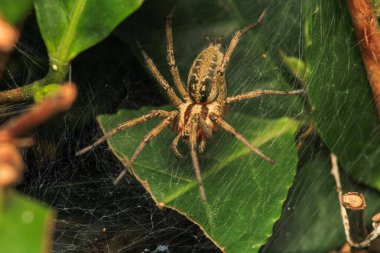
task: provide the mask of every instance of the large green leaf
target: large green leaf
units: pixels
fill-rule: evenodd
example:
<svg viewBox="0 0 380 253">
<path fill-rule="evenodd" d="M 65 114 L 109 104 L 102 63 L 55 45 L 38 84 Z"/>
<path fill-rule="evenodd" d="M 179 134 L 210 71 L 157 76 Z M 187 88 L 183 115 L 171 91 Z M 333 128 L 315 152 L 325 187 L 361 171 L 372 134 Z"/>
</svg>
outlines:
<svg viewBox="0 0 380 253">
<path fill-rule="evenodd" d="M 256 22 L 263 10 L 267 8 L 268 14 L 261 26 L 248 33 L 242 38 L 233 54 L 226 76 L 229 95 L 265 88 L 270 89 L 288 90 L 293 87 L 293 83 L 285 78 L 281 70 L 281 62 L 277 57 L 279 49 L 283 49 L 286 53 L 293 55 L 299 55 L 300 36 L 299 31 L 301 8 L 298 0 L 282 1 L 272 1 L 260 0 L 252 2 L 251 0 L 224 0 L 220 1 L 204 0 L 195 0 L 193 1 L 180 1 L 173 18 L 173 32 L 175 56 L 182 80 L 186 83 L 190 67 L 197 54 L 208 45 L 204 35 L 209 35 L 215 38 L 221 34 L 224 38 L 221 49 L 226 50 L 234 32 L 249 24 Z M 176 1 L 163 0 L 161 1 L 149 1 L 115 31 L 117 36 L 127 43 L 141 60 L 141 64 L 145 67 L 139 50 L 136 45 L 137 39 L 151 57 L 168 81 L 172 83 L 168 65 L 166 59 L 165 18 L 170 12 Z M 261 117 L 272 118 L 285 116 L 296 117 L 304 116 L 305 111 L 301 101 L 290 96 L 265 96 L 237 106 L 240 112 Z M 265 53 L 267 57 L 261 57 Z"/>
<path fill-rule="evenodd" d="M 293 137 L 297 124 L 292 120 L 280 117 L 285 115 L 294 117 L 304 114 L 303 104 L 295 97 L 286 97 L 274 96 L 242 103 L 231 107 L 230 111 L 239 110 L 236 114 L 231 113 L 227 119 L 252 142 L 263 149 L 278 162 L 273 167 L 249 152 L 246 148 L 232 137 L 224 133 L 217 133 L 209 144 L 205 155 L 201 162 L 206 191 L 210 204 L 207 209 L 202 205 L 190 158 L 180 162 L 170 151 L 170 144 L 175 136 L 168 131 L 164 132 L 143 153 L 136 163 L 136 176 L 153 196 L 156 201 L 179 211 L 201 226 L 217 245 L 229 252 L 257 252 L 260 246 L 264 244 L 271 233 L 273 224 L 279 216 L 279 211 L 292 181 L 297 160 Z M 227 74 L 227 82 L 229 95 L 262 88 L 288 90 L 293 86 L 284 77 L 275 58 L 280 47 L 293 54 L 297 54 L 296 49 L 299 42 L 296 36 L 299 12 L 283 12 L 300 6 L 296 0 L 285 6 L 281 2 L 269 4 L 265 1 L 257 1 L 254 5 L 249 1 L 181 1 L 173 19 L 174 41 L 175 53 L 181 74 L 184 81 L 193 59 L 206 45 L 204 35 L 208 34 L 214 36 L 221 34 L 226 36 L 223 47 L 227 46 L 234 31 L 256 21 L 262 11 L 268 6 L 269 12 L 268 17 L 260 28 L 247 34 L 241 41 L 232 58 Z M 168 81 L 171 81 L 166 60 L 164 25 L 166 16 L 173 6 L 173 1 L 150 1 L 118 29 L 117 33 L 120 38 L 127 42 L 137 55 L 141 55 L 135 44 L 137 39 L 155 62 Z M 147 122 L 142 126 L 120 134 L 110 140 L 110 145 L 121 161 L 126 157 L 130 157 L 145 133 L 155 125 Z M 120 123 L 146 112 L 146 108 L 139 111 L 122 111 L 113 116 L 102 116 L 98 118 L 105 132 Z M 275 43 L 272 35 L 280 32 L 284 18 L 292 24 L 292 28 L 281 31 L 283 41 Z M 212 16 L 201 10 L 213 10 Z M 281 118 L 271 121 L 262 118 Z M 267 58 L 260 56 L 267 53 Z"/>
<path fill-rule="evenodd" d="M 39 26 L 44 40 L 49 52 L 51 59 L 61 64 L 66 63 L 72 59 L 78 54 L 97 43 L 109 35 L 114 28 L 125 18 L 133 12 L 142 4 L 142 0 L 71 0 L 36 0 L 35 5 Z"/>
<path fill-rule="evenodd" d="M 53 227 L 53 222 L 54 214 L 52 210 L 37 202 L 12 190 L 13 191 L 2 192 L 0 212 L 0 252 L 25 253 L 36 253 L 49 252 L 51 245 L 51 235 Z"/>
<path fill-rule="evenodd" d="M 232 136 L 224 132 L 218 132 L 208 144 L 205 153 L 200 159 L 204 183 L 209 205 L 205 208 L 200 198 L 198 186 L 194 174 L 190 157 L 184 160 L 177 159 L 170 151 L 170 145 L 175 136 L 170 130 L 166 130 L 147 146 L 135 163 L 134 168 L 135 175 L 145 188 L 149 191 L 156 202 L 179 211 L 198 224 L 213 241 L 227 252 L 257 252 L 271 234 L 273 224 L 280 216 L 282 204 L 292 183 L 297 162 L 297 155 L 294 142 L 294 135 L 297 128 L 297 123 L 287 118 L 283 118 L 276 120 L 265 120 L 237 113 L 230 113 L 226 120 L 236 127 L 248 140 L 276 161 L 275 165 L 270 164 L 253 154 L 242 144 Z M 119 133 L 109 139 L 109 145 L 120 160 L 131 156 L 145 134 L 157 124 L 159 120 L 153 120 Z M 144 108 L 140 110 L 123 110 L 114 115 L 100 115 L 98 119 L 105 133 L 123 122 L 143 114 L 154 108 Z M 187 147 L 183 144 L 179 149 L 187 153 Z"/>
<path fill-rule="evenodd" d="M 339 158 L 344 167 L 357 179 L 380 190 L 380 171 L 377 167 L 380 163 L 380 133 L 379 122 L 372 96 L 355 38 L 347 8 L 344 1 L 317 0 L 319 1 L 307 1 L 309 12 L 306 29 L 307 40 L 306 57 L 306 63 L 311 73 L 307 82 L 307 92 L 314 111 L 315 122 L 321 137 L 328 146 Z"/>
<path fill-rule="evenodd" d="M 16 0 L 18 1 L 12 0 L 0 0 L 0 15 L 4 17 L 6 20 L 12 24 L 14 24 L 18 22 L 23 19 L 31 8 L 33 3 L 33 0 Z"/>
</svg>

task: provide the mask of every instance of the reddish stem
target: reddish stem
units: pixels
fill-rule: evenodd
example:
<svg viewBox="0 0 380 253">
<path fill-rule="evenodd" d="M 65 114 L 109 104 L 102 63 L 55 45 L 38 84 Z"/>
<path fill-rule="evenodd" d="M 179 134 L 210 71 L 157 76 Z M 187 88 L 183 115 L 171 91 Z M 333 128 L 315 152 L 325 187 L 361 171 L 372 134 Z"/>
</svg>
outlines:
<svg viewBox="0 0 380 253">
<path fill-rule="evenodd" d="M 348 8 L 351 15 L 353 25 L 355 29 L 356 38 L 357 38 L 369 81 L 371 86 L 379 118 L 380 118 L 380 32 L 378 23 L 372 6 L 370 0 L 347 0 Z"/>
<path fill-rule="evenodd" d="M 1 127 L 0 132 L 0 141 L 9 141 L 13 139 L 21 136 L 29 131 L 38 125 L 39 125 L 58 113 L 69 109 L 76 97 L 77 91 L 75 85 L 69 83 L 65 83 L 60 89 L 57 94 L 51 97 L 46 98 L 40 103 L 31 108 L 31 110 L 21 115 L 15 119 L 8 122 Z"/>
</svg>

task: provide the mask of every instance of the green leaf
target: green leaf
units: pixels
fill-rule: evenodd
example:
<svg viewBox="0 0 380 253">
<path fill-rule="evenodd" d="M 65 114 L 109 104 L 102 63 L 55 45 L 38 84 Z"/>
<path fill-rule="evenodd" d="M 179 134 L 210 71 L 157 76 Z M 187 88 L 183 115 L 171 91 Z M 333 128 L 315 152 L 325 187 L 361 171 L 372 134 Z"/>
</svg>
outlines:
<svg viewBox="0 0 380 253">
<path fill-rule="evenodd" d="M 31 8 L 33 3 L 33 0 L 0 0 L 0 10 L 1 16 L 3 16 L 6 20 L 12 24 L 15 24 L 24 18 Z"/>
<path fill-rule="evenodd" d="M 283 51 L 279 51 L 279 54 L 282 60 L 286 65 L 288 69 L 291 73 L 294 76 L 303 83 L 305 83 L 308 77 L 311 73 L 310 74 L 310 70 L 307 69 L 305 62 L 300 59 L 299 58 L 286 55 Z"/>
<path fill-rule="evenodd" d="M 242 144 L 232 136 L 222 131 L 215 133 L 212 139 L 207 145 L 205 154 L 200 157 L 201 170 L 209 205 L 205 207 L 202 203 L 190 158 L 183 160 L 177 158 L 170 150 L 170 146 L 175 136 L 169 129 L 165 130 L 146 146 L 134 165 L 134 175 L 151 194 L 154 200 L 158 203 L 174 209 L 185 215 L 200 226 L 213 241 L 227 252 L 257 252 L 271 234 L 273 224 L 280 216 L 282 204 L 292 183 L 297 162 L 297 154 L 294 142 L 294 135 L 298 125 L 295 121 L 288 118 L 273 120 L 260 119 L 235 112 L 232 112 L 225 118 L 254 145 L 261 149 L 267 155 L 276 161 L 275 165 L 270 164 L 253 154 Z M 130 158 L 140 142 L 148 131 L 158 124 L 159 120 L 152 120 L 117 134 L 109 139 L 109 144 L 112 150 L 121 161 L 126 157 Z M 123 110 L 114 115 L 102 115 L 97 118 L 104 132 L 108 132 L 119 124 L 143 114 L 154 108 L 144 108 L 140 110 Z M 180 149 L 184 154 L 188 153 L 187 145 L 181 144 Z M 166 107 L 161 109 L 171 109 Z"/>
<path fill-rule="evenodd" d="M 0 212 L 0 252 L 25 253 L 32 253 L 49 252 L 51 245 L 51 238 L 50 238 L 53 226 L 53 221 L 54 215 L 53 211 L 40 203 L 33 200 L 15 191 L 12 190 L 8 192 L 2 192 Z"/>
<path fill-rule="evenodd" d="M 59 84 L 49 84 L 45 86 L 44 86 L 37 91 L 34 95 L 34 101 L 37 103 L 41 102 L 46 96 L 54 95 L 61 87 L 61 85 Z"/>
<path fill-rule="evenodd" d="M 320 0 L 312 2 L 308 0 L 309 15 L 307 19 L 307 33 L 311 40 L 310 46 L 306 48 L 306 63 L 312 74 L 308 80 L 307 87 L 307 93 L 314 110 L 315 123 L 322 138 L 327 145 L 339 158 L 344 168 L 348 170 L 356 179 L 380 190 L 380 171 L 377 167 L 380 163 L 380 132 L 379 123 L 369 84 L 365 72 L 347 8 L 345 2 L 339 1 Z"/>
<path fill-rule="evenodd" d="M 109 35 L 112 31 L 121 21 L 132 13 L 142 4 L 142 0 L 82 0 L 36 0 L 35 5 L 39 26 L 44 40 L 51 58 L 60 64 L 66 63 L 75 57 L 76 55 L 94 45 Z"/>
</svg>

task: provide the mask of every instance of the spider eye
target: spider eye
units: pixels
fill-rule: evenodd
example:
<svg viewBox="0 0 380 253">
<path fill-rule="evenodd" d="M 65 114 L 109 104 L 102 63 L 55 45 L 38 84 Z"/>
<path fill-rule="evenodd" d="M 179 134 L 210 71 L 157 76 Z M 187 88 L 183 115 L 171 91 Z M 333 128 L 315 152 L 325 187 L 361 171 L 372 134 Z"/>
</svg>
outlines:
<svg viewBox="0 0 380 253">
<path fill-rule="evenodd" d="M 185 140 L 189 140 L 189 132 L 184 132 L 182 135 L 182 139 Z"/>
<path fill-rule="evenodd" d="M 211 85 L 212 82 L 210 78 L 205 78 L 201 83 L 201 85 L 204 91 L 208 91 L 210 89 Z"/>
<path fill-rule="evenodd" d="M 190 80 L 189 84 L 192 85 L 196 84 L 198 82 L 197 78 L 195 74 L 193 74 L 190 79 Z"/>
</svg>

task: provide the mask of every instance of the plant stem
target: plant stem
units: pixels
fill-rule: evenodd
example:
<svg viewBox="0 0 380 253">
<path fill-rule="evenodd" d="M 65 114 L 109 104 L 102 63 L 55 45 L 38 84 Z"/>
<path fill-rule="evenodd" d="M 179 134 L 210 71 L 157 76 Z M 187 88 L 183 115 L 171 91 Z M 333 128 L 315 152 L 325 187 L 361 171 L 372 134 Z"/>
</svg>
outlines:
<svg viewBox="0 0 380 253">
<path fill-rule="evenodd" d="M 350 237 L 354 243 L 360 243 L 364 241 L 368 235 L 368 234 L 364 220 L 364 210 L 366 205 L 364 197 L 362 194 L 355 192 L 349 192 L 342 195 L 342 204 L 347 212 L 348 219 L 350 230 Z"/>
<path fill-rule="evenodd" d="M 362 56 L 368 77 L 372 90 L 379 118 L 380 118 L 380 29 L 370 0 L 347 0 L 347 4 L 355 31 L 356 36 Z"/>
<path fill-rule="evenodd" d="M 68 64 L 58 64 L 51 60 L 51 65 L 48 74 L 43 78 L 32 83 L 23 86 L 18 88 L 13 89 L 0 92 L 0 105 L 3 104 L 23 102 L 32 99 L 34 95 L 39 89 L 48 84 L 55 83 L 62 83 L 67 75 L 68 69 Z"/>
</svg>

